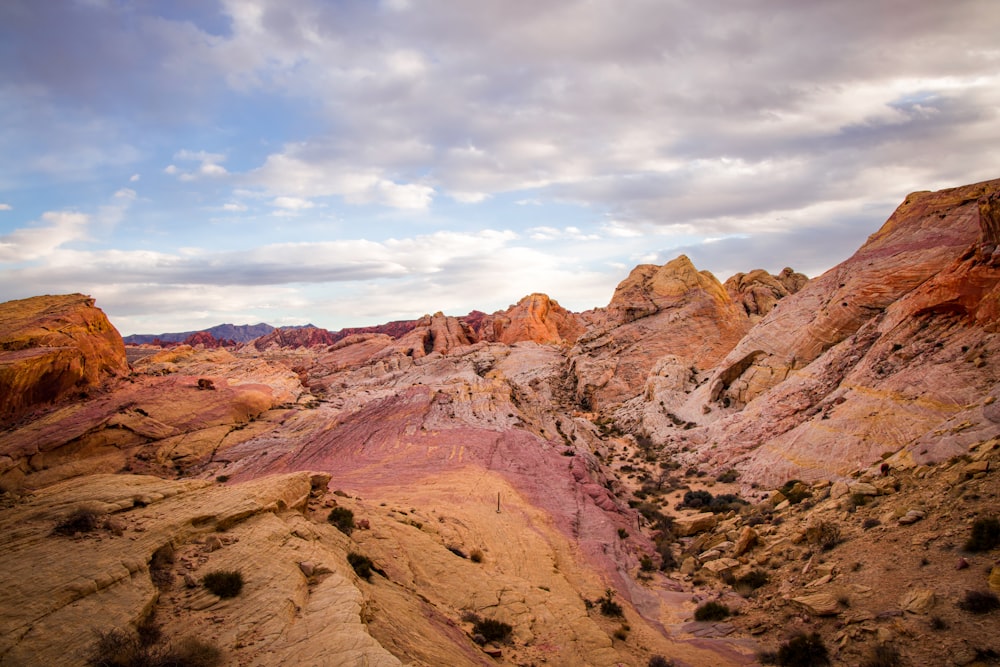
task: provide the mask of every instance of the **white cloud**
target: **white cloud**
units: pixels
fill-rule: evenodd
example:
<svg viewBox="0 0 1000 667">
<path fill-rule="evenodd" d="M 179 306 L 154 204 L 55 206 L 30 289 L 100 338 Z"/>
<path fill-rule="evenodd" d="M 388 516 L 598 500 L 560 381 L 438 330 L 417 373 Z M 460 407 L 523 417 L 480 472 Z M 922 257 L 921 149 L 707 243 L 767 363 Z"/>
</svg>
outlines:
<svg viewBox="0 0 1000 667">
<path fill-rule="evenodd" d="M 67 212 L 46 212 L 40 217 L 45 226 L 22 228 L 0 237 L 0 262 L 15 263 L 30 261 L 45 257 L 61 246 L 68 243 L 85 237 L 89 217 L 83 213 L 65 211 Z"/>
<path fill-rule="evenodd" d="M 218 177 L 227 175 L 228 171 L 219 163 L 225 161 L 225 155 L 203 151 L 192 151 L 184 149 L 174 153 L 174 160 L 199 163 L 195 171 L 183 171 L 173 163 L 164 169 L 165 173 L 178 176 L 179 180 L 189 182 L 197 180 L 198 176 Z"/>
<path fill-rule="evenodd" d="M 281 196 L 276 198 L 272 201 L 272 205 L 278 208 L 293 211 L 299 211 L 314 208 L 317 204 L 307 199 L 296 197 Z"/>
<path fill-rule="evenodd" d="M 248 207 L 244 204 L 236 202 L 230 202 L 222 205 L 222 210 L 228 212 L 244 212 L 248 210 Z"/>
<path fill-rule="evenodd" d="M 135 173 L 130 176 L 129 181 L 134 183 L 139 181 L 141 179 L 141 175 L 137 173 Z"/>
<path fill-rule="evenodd" d="M 0 211 L 8 211 L 12 210 L 12 206 L 8 204 L 4 203 L 0 203 Z"/>
</svg>

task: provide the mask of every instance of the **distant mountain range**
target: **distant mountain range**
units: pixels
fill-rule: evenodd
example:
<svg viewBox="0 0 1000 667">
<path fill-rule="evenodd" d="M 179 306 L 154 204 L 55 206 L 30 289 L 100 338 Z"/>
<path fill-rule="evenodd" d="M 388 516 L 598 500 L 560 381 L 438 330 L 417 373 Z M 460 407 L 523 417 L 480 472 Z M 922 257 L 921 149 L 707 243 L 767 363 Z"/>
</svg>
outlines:
<svg viewBox="0 0 1000 667">
<path fill-rule="evenodd" d="M 275 327 L 265 323 L 238 325 L 225 323 L 203 330 L 171 333 L 151 334 L 136 334 L 123 337 L 125 344 L 130 345 L 137 345 L 151 343 L 155 341 L 180 343 L 194 334 L 203 332 L 211 334 L 217 340 L 230 340 L 240 343 L 244 343 L 268 334 L 275 330 Z"/>
</svg>

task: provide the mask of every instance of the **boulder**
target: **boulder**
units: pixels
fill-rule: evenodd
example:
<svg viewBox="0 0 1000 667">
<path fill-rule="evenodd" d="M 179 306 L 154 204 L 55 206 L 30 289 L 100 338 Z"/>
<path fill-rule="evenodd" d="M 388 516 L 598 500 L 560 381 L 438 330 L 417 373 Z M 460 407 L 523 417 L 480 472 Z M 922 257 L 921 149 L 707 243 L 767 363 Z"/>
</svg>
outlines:
<svg viewBox="0 0 1000 667">
<path fill-rule="evenodd" d="M 696 514 L 682 515 L 674 519 L 673 526 L 673 531 L 677 537 L 685 537 L 696 534 L 715 527 L 717 525 L 718 519 L 716 515 L 710 512 L 705 512 Z"/>
<path fill-rule="evenodd" d="M 839 604 L 836 598 L 829 593 L 823 592 L 791 598 L 793 602 L 800 606 L 807 612 L 813 615 L 822 616 L 836 615 L 839 611 Z"/>
<path fill-rule="evenodd" d="M 903 595 L 900 601 L 900 608 L 907 612 L 914 613 L 925 613 L 936 603 L 936 594 L 932 589 L 918 588 L 909 591 Z"/>
<path fill-rule="evenodd" d="M 733 557 L 738 557 L 749 551 L 752 547 L 756 545 L 759 538 L 757 531 L 751 526 L 744 526 L 739 535 L 734 546 L 733 553 Z"/>
</svg>

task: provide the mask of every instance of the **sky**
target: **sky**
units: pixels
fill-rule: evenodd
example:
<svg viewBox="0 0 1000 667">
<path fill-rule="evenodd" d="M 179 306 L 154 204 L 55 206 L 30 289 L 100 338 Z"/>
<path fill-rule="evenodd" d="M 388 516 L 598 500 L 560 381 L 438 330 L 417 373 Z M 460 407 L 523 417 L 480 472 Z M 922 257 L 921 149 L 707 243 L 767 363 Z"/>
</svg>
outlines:
<svg viewBox="0 0 1000 667">
<path fill-rule="evenodd" d="M 222 323 L 316 324 L 333 330 L 442 313 L 501 310 L 533 292 L 543 292 L 576 312 L 607 305 L 617 284 L 639 263 L 666 263 L 681 253 L 722 280 L 741 270 L 793 268 L 814 277 L 850 256 L 908 194 L 1000 178 L 1000 15 L 994 0 L 711 0 L 37 0 L 2 0 L 0 15 L 0 301 L 76 291 L 92 295 L 122 334 L 197 330 Z"/>
</svg>

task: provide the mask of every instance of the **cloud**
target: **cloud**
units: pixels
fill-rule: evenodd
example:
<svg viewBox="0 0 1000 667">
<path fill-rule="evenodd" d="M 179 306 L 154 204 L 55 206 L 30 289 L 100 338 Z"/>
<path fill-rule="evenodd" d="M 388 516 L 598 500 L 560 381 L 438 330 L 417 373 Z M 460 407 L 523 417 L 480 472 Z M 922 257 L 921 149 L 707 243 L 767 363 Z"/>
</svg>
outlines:
<svg viewBox="0 0 1000 667">
<path fill-rule="evenodd" d="M 4 203 L 0 203 L 0 211 L 8 211 L 12 210 L 12 206 L 8 204 Z"/>
<path fill-rule="evenodd" d="M 0 262 L 14 264 L 32 261 L 48 255 L 58 248 L 68 243 L 85 237 L 89 216 L 76 212 L 46 212 L 41 217 L 41 221 L 46 224 L 37 227 L 21 228 L 0 237 Z"/>
<path fill-rule="evenodd" d="M 272 205 L 278 208 L 293 211 L 299 211 L 314 208 L 317 204 L 307 199 L 296 197 L 281 196 L 283 197 L 277 197 L 272 201 Z"/>
<path fill-rule="evenodd" d="M 177 152 L 173 156 L 175 160 L 185 162 L 195 162 L 199 163 L 194 171 L 183 171 L 174 164 L 170 164 L 164 169 L 164 173 L 177 176 L 181 181 L 190 182 L 196 180 L 199 176 L 218 177 L 227 175 L 228 171 L 219 163 L 225 160 L 225 155 L 218 153 L 212 153 L 204 151 L 190 151 L 185 149 Z"/>
<path fill-rule="evenodd" d="M 246 179 L 249 184 L 263 189 L 266 193 L 278 195 L 277 199 L 293 201 L 309 197 L 341 196 L 350 204 L 376 203 L 399 209 L 423 210 L 430 206 L 434 195 L 433 187 L 417 183 L 397 183 L 387 178 L 376 169 L 363 169 L 331 157 L 327 151 L 311 145 L 291 145 L 283 152 L 270 155 L 262 166 L 248 174 Z"/>
</svg>

